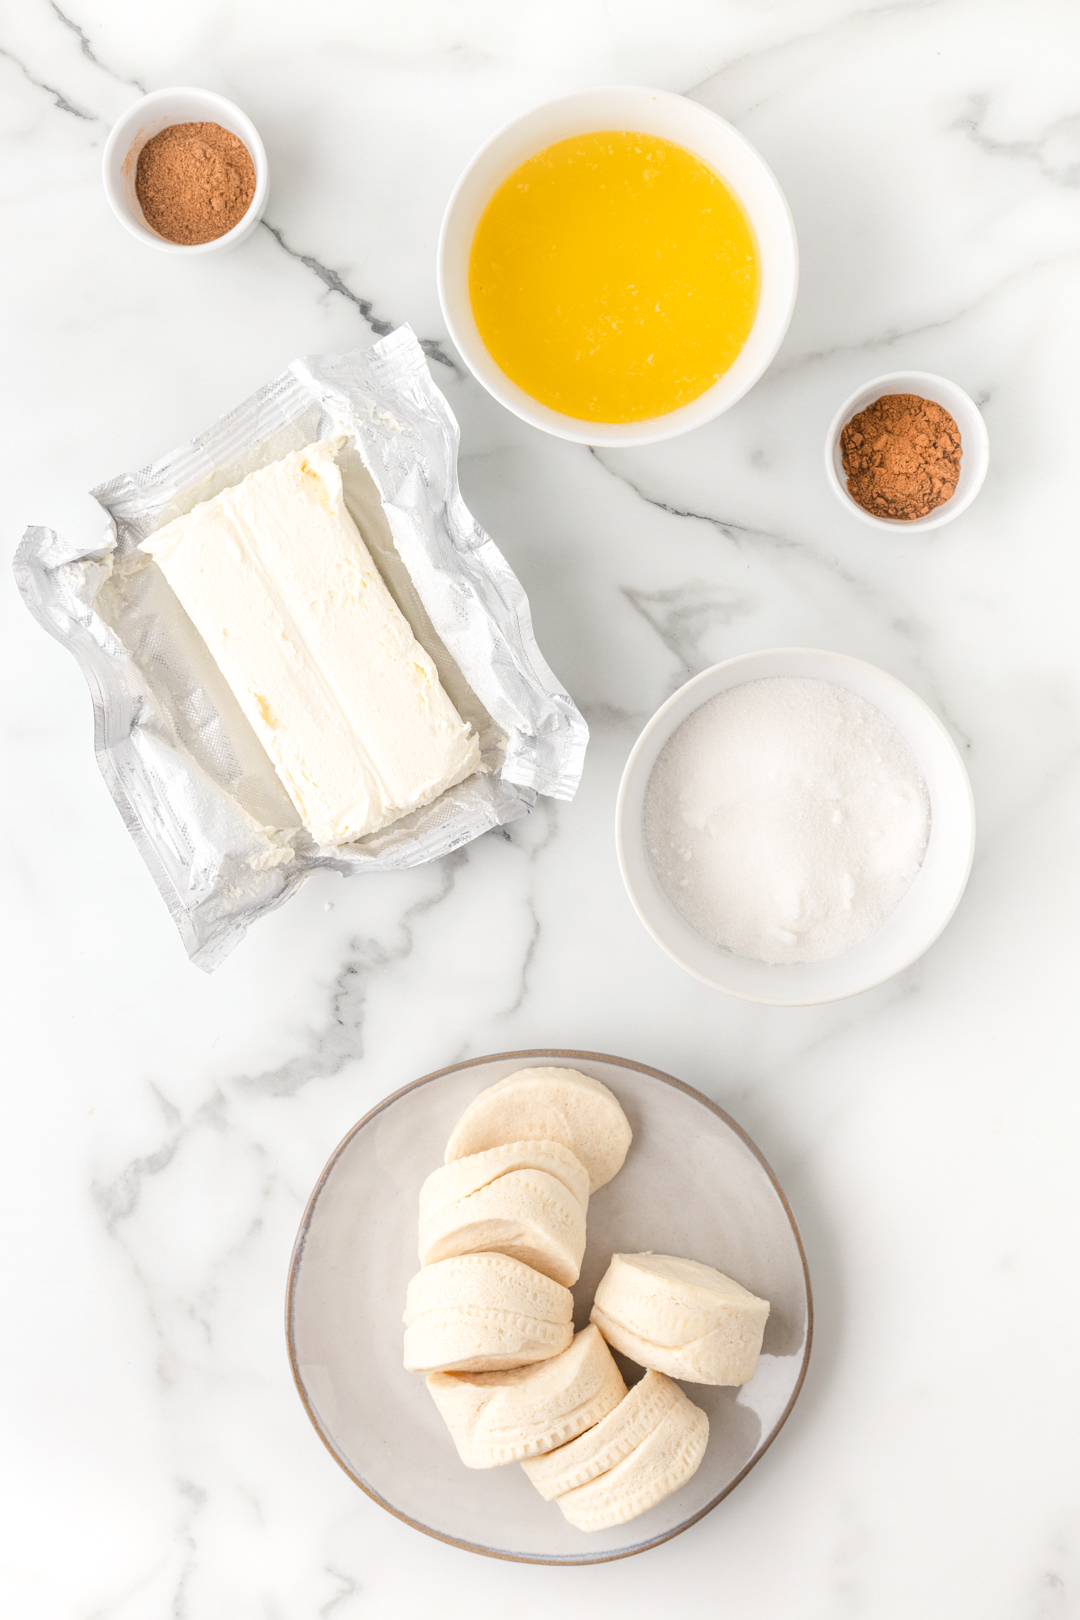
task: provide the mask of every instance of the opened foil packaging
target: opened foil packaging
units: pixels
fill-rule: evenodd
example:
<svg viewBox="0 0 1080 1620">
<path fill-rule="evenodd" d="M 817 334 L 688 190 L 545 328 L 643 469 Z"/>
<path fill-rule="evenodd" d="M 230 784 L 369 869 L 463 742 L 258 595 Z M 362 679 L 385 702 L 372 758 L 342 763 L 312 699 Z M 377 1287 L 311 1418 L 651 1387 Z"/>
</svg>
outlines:
<svg viewBox="0 0 1080 1620">
<path fill-rule="evenodd" d="M 285 901 L 312 871 L 325 867 L 346 874 L 411 867 L 445 855 L 489 829 L 528 813 L 538 794 L 569 800 L 580 780 L 588 734 L 585 722 L 538 652 L 524 591 L 495 544 L 467 511 L 457 483 L 458 427 L 412 332 L 403 326 L 368 350 L 299 360 L 206 432 L 137 474 L 123 474 L 92 492 L 111 519 L 102 546 L 76 555 L 53 530 L 28 528 L 15 557 L 16 580 L 33 615 L 76 656 L 93 694 L 96 755 L 110 790 L 167 903 L 192 959 L 208 970 L 217 965 L 256 918 Z M 337 458 L 349 510 L 400 609 L 434 662 L 448 695 L 479 736 L 484 770 L 392 824 L 349 845 L 322 848 L 311 839 L 216 664 L 160 572 L 137 546 L 162 525 L 292 451 L 337 435 L 346 440 Z"/>
</svg>

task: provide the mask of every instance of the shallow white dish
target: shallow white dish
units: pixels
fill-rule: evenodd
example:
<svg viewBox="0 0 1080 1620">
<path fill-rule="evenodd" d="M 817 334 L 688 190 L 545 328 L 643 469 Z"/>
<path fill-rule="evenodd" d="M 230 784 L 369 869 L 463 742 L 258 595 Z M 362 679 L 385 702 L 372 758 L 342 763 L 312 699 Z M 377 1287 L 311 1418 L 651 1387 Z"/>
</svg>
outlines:
<svg viewBox="0 0 1080 1620">
<path fill-rule="evenodd" d="M 671 92 L 635 86 L 586 90 L 545 103 L 501 128 L 476 155 L 459 179 L 447 206 L 438 244 L 437 272 L 440 301 L 451 337 L 471 371 L 496 399 L 524 420 L 556 436 L 593 445 L 613 447 L 651 443 L 679 435 L 717 417 L 738 401 L 758 380 L 775 355 L 790 323 L 798 287 L 798 247 L 791 213 L 777 180 L 759 154 L 732 125 L 701 105 Z M 718 173 L 740 199 L 756 234 L 761 272 L 761 293 L 757 315 L 745 346 L 729 370 L 703 395 L 667 415 L 636 423 L 607 424 L 571 418 L 533 399 L 500 369 L 485 346 L 473 316 L 468 283 L 469 256 L 477 224 L 493 192 L 518 165 L 553 142 L 581 133 L 607 129 L 631 130 L 660 136 L 688 149 Z"/>
<path fill-rule="evenodd" d="M 707 1098 L 654 1069 L 598 1054 L 543 1049 L 505 1054 L 447 1068 L 390 1096 L 357 1124 L 336 1149 L 312 1194 L 298 1234 L 289 1275 L 286 1321 L 291 1366 L 307 1413 L 333 1456 L 366 1494 L 419 1530 L 477 1553 L 518 1561 L 572 1564 L 602 1562 L 644 1550 L 681 1532 L 716 1505 L 760 1458 L 786 1419 L 803 1383 L 812 1337 L 812 1302 L 805 1258 L 794 1218 L 768 1165 L 744 1133 Z M 585 1325 L 595 1289 L 615 1250 L 672 1252 L 715 1264 L 772 1304 L 757 1376 L 742 1389 L 682 1386 L 709 1413 L 711 1432 L 705 1459 L 687 1486 L 630 1524 L 589 1535 L 570 1527 L 555 1504 L 544 1502 L 517 1464 L 477 1471 L 464 1467 L 421 1377 L 402 1370 L 402 1318 L 407 1281 L 417 1272 L 417 1198 L 422 1181 L 441 1162 L 451 1128 L 477 1093 L 517 1069 L 539 1064 L 571 1065 L 611 1086 L 628 1116 L 635 1137 L 622 1171 L 589 1201 L 587 1250 L 575 1296 L 575 1324 Z M 642 1371 L 619 1357 L 630 1383 Z"/>
<path fill-rule="evenodd" d="M 837 412 L 826 436 L 825 451 L 826 475 L 839 500 L 849 513 L 877 529 L 920 531 L 934 529 L 958 517 L 974 501 L 986 477 L 989 464 L 989 441 L 985 422 L 976 404 L 964 390 L 944 377 L 924 372 L 897 372 L 877 377 L 854 392 Z M 908 520 L 878 517 L 862 508 L 848 493 L 840 441 L 841 432 L 851 418 L 885 394 L 913 394 L 939 404 L 952 415 L 960 432 L 962 453 L 959 478 L 953 496 L 923 518 Z"/>
<path fill-rule="evenodd" d="M 264 145 L 253 123 L 235 104 L 216 93 L 195 88 L 179 87 L 155 90 L 132 105 L 113 126 L 106 141 L 103 158 L 103 182 L 108 200 L 117 218 L 133 236 L 160 251 L 191 256 L 219 252 L 236 246 L 252 233 L 261 219 L 269 198 L 269 175 Z M 255 169 L 256 183 L 252 201 L 245 215 L 232 229 L 211 242 L 191 245 L 169 242 L 148 225 L 134 189 L 139 152 L 152 137 L 173 124 L 212 121 L 237 136 L 246 145 Z"/>
<path fill-rule="evenodd" d="M 620 786 L 616 811 L 616 843 L 621 874 L 632 904 L 653 938 L 684 969 L 711 986 L 744 999 L 775 1005 L 810 1005 L 841 999 L 883 983 L 921 956 L 941 933 L 958 905 L 970 873 L 975 837 L 974 806 L 966 768 L 944 725 L 912 690 L 882 669 L 845 655 L 816 649 L 790 648 L 754 652 L 715 665 L 686 683 L 651 717 L 630 753 Z M 673 907 L 656 878 L 645 847 L 643 817 L 647 783 L 660 753 L 676 728 L 707 700 L 741 683 L 774 676 L 816 678 L 845 687 L 883 711 L 907 740 L 921 767 L 930 798 L 932 828 L 921 869 L 895 911 L 877 932 L 845 954 L 820 962 L 772 965 L 733 955 L 700 935 Z"/>
</svg>

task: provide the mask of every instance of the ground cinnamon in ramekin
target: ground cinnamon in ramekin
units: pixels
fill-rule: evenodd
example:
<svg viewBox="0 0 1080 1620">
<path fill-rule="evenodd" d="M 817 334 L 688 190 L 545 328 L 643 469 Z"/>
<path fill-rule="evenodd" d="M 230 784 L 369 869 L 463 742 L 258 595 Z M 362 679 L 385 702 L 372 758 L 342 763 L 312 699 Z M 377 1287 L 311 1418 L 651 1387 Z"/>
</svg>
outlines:
<svg viewBox="0 0 1080 1620">
<path fill-rule="evenodd" d="M 153 136 L 139 152 L 134 188 L 148 225 L 166 240 L 182 245 L 196 245 L 215 240 L 237 225 L 251 205 L 256 183 L 254 164 L 242 140 L 214 122 L 192 122 L 170 126 Z"/>
<path fill-rule="evenodd" d="M 853 417 L 841 432 L 840 441 L 848 491 L 858 504 L 874 516 L 911 521 L 923 517 L 952 497 L 958 480 L 962 453 L 960 434 L 954 419 L 940 404 L 909 393 L 883 396 Z"/>
</svg>

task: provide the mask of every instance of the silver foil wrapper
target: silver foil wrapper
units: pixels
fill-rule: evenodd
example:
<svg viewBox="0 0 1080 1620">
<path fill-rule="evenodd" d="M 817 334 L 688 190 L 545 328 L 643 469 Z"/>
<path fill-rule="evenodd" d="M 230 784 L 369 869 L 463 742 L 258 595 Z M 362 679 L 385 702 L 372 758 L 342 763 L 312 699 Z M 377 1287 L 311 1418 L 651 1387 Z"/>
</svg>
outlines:
<svg viewBox="0 0 1080 1620">
<path fill-rule="evenodd" d="M 525 593 L 497 547 L 466 509 L 457 482 L 458 426 L 411 331 L 403 326 L 370 349 L 299 360 L 199 437 L 137 473 L 121 475 L 92 492 L 111 520 L 102 546 L 76 555 L 53 530 L 28 528 L 13 567 L 30 612 L 78 659 L 93 696 L 96 755 L 110 791 L 167 904 L 193 960 L 211 970 L 256 918 L 285 901 L 312 871 L 325 867 L 346 875 L 411 867 L 445 855 L 488 830 L 529 812 L 538 793 L 568 800 L 579 783 L 588 735 L 585 722 L 538 652 Z M 350 845 L 330 848 L 314 844 L 220 672 L 156 565 L 136 548 L 160 526 L 291 451 L 339 434 L 346 440 L 338 456 L 348 506 L 388 586 L 459 710 L 479 734 L 484 769 L 425 807 Z"/>
</svg>

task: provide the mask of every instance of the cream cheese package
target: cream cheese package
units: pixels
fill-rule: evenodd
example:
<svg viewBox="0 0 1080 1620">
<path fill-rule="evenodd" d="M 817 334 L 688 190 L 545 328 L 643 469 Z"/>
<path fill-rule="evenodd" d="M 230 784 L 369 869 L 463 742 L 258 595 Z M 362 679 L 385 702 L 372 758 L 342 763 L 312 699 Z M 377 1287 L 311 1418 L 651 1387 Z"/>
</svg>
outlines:
<svg viewBox="0 0 1080 1620">
<path fill-rule="evenodd" d="M 214 968 L 257 917 L 286 900 L 313 870 L 391 871 L 433 860 L 530 811 L 538 793 L 567 800 L 577 791 L 588 728 L 536 648 L 526 596 L 502 555 L 466 509 L 457 484 L 458 427 L 411 330 L 402 327 L 369 349 L 299 361 L 199 437 L 137 474 L 122 475 L 92 492 L 111 518 L 104 543 L 90 550 L 71 548 L 49 529 L 29 528 L 15 556 L 15 574 L 30 611 L 75 654 L 92 690 L 97 756 L 108 786 L 197 964 Z M 307 619 L 298 640 L 306 659 L 290 673 L 248 623 L 249 644 L 234 668 L 222 652 L 221 631 L 238 632 L 237 603 L 222 575 L 212 577 L 201 608 L 173 565 L 188 545 L 196 507 L 211 511 L 220 543 L 235 543 L 228 512 L 252 474 L 288 480 L 306 457 L 334 513 L 321 527 L 310 512 L 298 515 L 351 589 L 373 592 L 372 653 L 389 637 L 399 654 L 380 669 L 351 662 L 337 608 L 323 595 L 330 620 Z M 351 708 L 347 747 L 303 718 L 311 703 Z M 282 630 L 295 644 L 301 590 L 275 602 Z M 292 719 L 256 703 L 269 672 Z M 382 730 L 356 715 L 381 679 Z M 297 779 L 317 755 L 321 780 L 310 794 Z M 334 676 L 312 687 L 311 666 L 328 656 Z M 410 646 L 417 647 L 408 700 L 404 677 Z M 259 488 L 257 476 L 238 515 L 243 521 Z M 290 569 L 297 558 L 284 552 L 274 565 Z M 171 571 L 189 613 L 167 581 Z"/>
<path fill-rule="evenodd" d="M 277 460 L 157 531 L 139 547 L 155 560 L 212 654 L 305 825 L 318 843 L 347 844 L 434 800 L 480 767 L 479 743 L 448 700 L 434 666 L 383 583 L 344 500 L 335 441 L 325 441 Z"/>
</svg>

